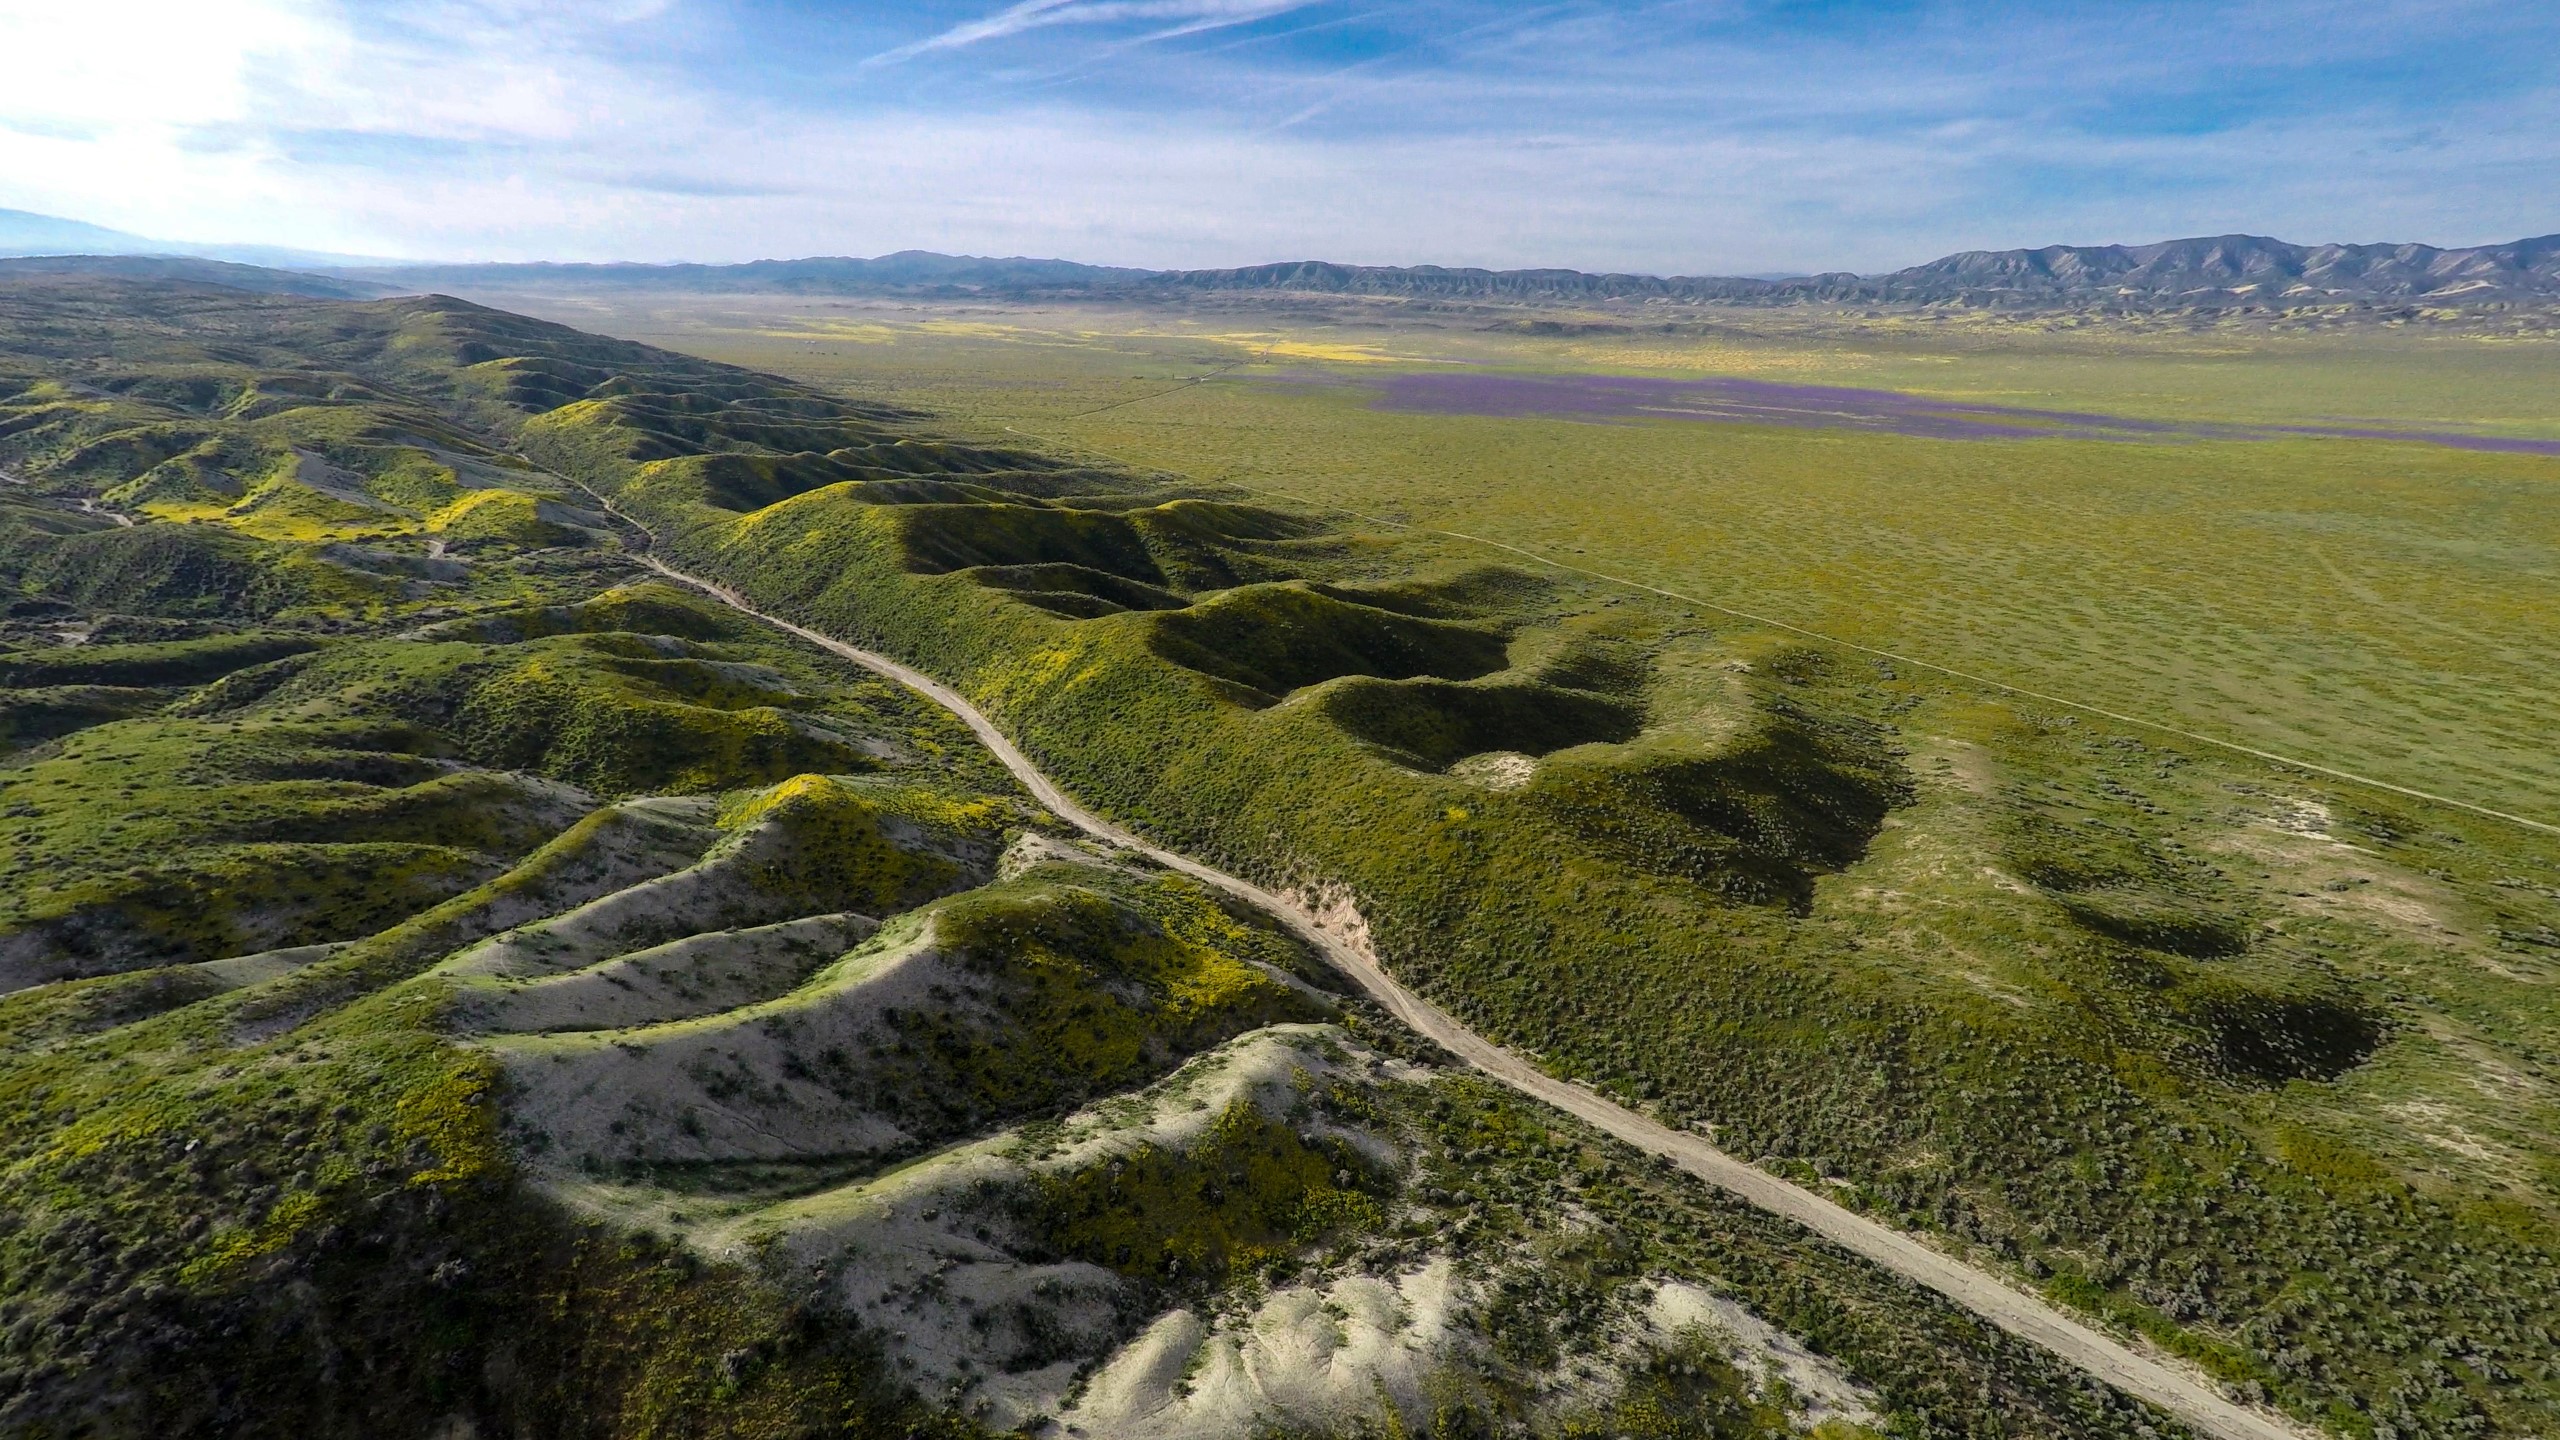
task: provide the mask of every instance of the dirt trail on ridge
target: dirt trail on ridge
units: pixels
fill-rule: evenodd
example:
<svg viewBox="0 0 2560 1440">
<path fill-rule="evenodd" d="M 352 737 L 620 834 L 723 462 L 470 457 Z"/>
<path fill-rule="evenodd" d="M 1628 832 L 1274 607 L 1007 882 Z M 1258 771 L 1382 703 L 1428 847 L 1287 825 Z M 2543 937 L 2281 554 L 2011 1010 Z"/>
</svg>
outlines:
<svg viewBox="0 0 2560 1440">
<path fill-rule="evenodd" d="M 2034 1296 L 1845 1207 L 1571 1082 L 1547 1075 L 1519 1056 L 1479 1036 L 1387 974 L 1346 902 L 1316 909 L 1149 842 L 1087 810 L 1066 794 L 961 694 L 913 667 L 757 610 L 737 592 L 644 555 L 637 558 L 664 576 L 915 690 L 956 715 L 1031 793 L 1056 814 L 1095 837 L 1129 849 L 1263 908 L 1319 951 L 1400 1021 L 1483 1073 L 1774 1214 L 1781 1216 L 1939 1295 L 2007 1332 L 2041 1346 L 2127 1394 L 2144 1399 L 2219 1440 L 2300 1440 L 2317 1433 L 2266 1410 L 2230 1400 L 2207 1378 L 2129 1347 Z"/>
</svg>

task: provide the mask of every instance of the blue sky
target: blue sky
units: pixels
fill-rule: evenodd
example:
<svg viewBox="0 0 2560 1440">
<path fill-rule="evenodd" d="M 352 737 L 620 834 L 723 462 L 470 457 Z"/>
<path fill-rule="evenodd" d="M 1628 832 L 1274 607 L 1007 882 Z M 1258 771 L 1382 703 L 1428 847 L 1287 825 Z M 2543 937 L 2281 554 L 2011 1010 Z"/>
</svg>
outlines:
<svg viewBox="0 0 2560 1440">
<path fill-rule="evenodd" d="M 2475 243 L 2560 230 L 2560 8 L 2515 0 L 1821 3 L 1393 0 L 217 0 L 0 0 L 0 52 L 18 57 L 0 94 L 0 203 L 169 238 L 440 258 L 736 259 L 922 248 L 1176 267 L 1299 258 L 1716 273 L 1893 268 L 1957 249 L 2246 231 L 2295 238 Z"/>
</svg>

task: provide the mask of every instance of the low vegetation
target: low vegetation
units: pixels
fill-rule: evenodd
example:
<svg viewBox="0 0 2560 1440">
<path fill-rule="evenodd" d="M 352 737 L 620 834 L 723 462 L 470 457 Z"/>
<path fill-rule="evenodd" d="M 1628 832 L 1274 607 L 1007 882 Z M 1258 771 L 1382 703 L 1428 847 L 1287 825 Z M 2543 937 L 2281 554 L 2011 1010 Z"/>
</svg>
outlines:
<svg viewBox="0 0 2560 1440">
<path fill-rule="evenodd" d="M 2157 1435 L 2167 1422 L 1848 1259 L 1462 1075 L 1355 1003 L 1290 941 L 1189 883 L 1072 842 L 945 715 L 837 660 L 652 579 L 631 557 L 645 543 L 799 621 L 904 656 L 965 689 L 1084 801 L 1259 882 L 1352 898 L 1395 972 L 1491 1037 L 2198 1364 L 2224 1384 L 2354 1440 L 2544 1433 L 2560 1400 L 2551 981 L 2560 962 L 2560 850 L 2516 827 L 2146 735 L 1478 549 L 1218 487 L 932 437 L 912 412 L 442 299 L 355 305 L 59 280 L 0 301 L 0 675 L 0 866 L 0 1423 L 26 1433 L 742 1433 L 1140 1432 L 1142 1418 L 1343 1433 L 1743 1435 L 1854 1425 L 1907 1434 Z M 1792 1380 L 1756 1324 L 1824 1361 Z"/>
<path fill-rule="evenodd" d="M 0 759 L 0 1287 L 0 1427 L 20 1434 L 1142 1434 L 1147 1426 L 1501 1434 L 2157 1434 L 2161 1422 L 2048 1359 L 1447 1067 L 1257 914 L 1129 857 L 1076 843 L 941 711 L 826 654 L 657 580 L 632 559 L 636 515 L 680 549 L 812 545 L 889 598 L 877 639 L 936 616 L 967 649 L 950 661 L 1049 753 L 1083 720 L 1066 693 L 1165 722 L 1145 748 L 1060 766 L 1098 796 L 1106 774 L 1202 765 L 1195 739 L 1271 725 L 1271 762 L 1337 764 L 1345 792 L 1429 796 L 1411 839 L 1458 863 L 1440 904 L 1468 904 L 1496 822 L 1579 844 L 1547 814 L 1557 775 L 1638 776 L 1696 761 L 1690 836 L 1613 839 L 1668 864 L 1835 875 L 1902 799 L 1879 726 L 1736 683 L 1734 724 L 1813 758 L 1810 788 L 1663 716 L 1649 635 L 1590 624 L 1582 599 L 1514 570 L 1416 570 L 1391 545 L 1261 506 L 921 435 L 908 415 L 444 300 L 355 306 L 65 280 L 0 296 L 0 572 L 8 753 Z M 1215 853 L 1248 854 L 1168 778 L 1133 810 Z M 1523 784 L 1468 768 L 1486 745 L 1539 771 Z M 1805 909 L 1793 890 L 1737 911 L 1772 926 Z M 1245 771 L 1232 821 L 1267 813 Z"/>
<path fill-rule="evenodd" d="M 1521 574 L 1446 612 L 1424 598 L 1482 566 L 1466 545 L 1345 525 L 1201 538 L 1232 556 L 1179 573 L 1122 546 L 984 555 L 984 563 L 1072 565 L 1190 603 L 1086 607 L 993 595 L 858 480 L 743 513 L 708 495 L 630 490 L 577 409 L 530 421 L 527 451 L 625 503 L 675 553 L 797 619 L 922 661 L 964 685 L 1078 793 L 1165 839 L 1268 882 L 1353 893 L 1397 971 L 1488 1034 L 1713 1132 L 1725 1146 L 1841 1192 L 2191 1357 L 2234 1386 L 2352 1435 L 2532 1430 L 2553 1398 L 2539 1355 L 2553 1315 L 2550 1151 L 2526 1115 L 2547 1115 L 2548 1008 L 2532 999 L 2555 857 L 2533 834 L 2155 740 L 1566 576 Z M 1168 507 L 1165 478 L 1076 479 L 1086 520 L 1054 522 L 1030 456 L 981 461 L 991 534 L 1105 536 Z M 1571 678 L 1578 694 L 1505 721 L 1501 697 Z M 1244 509 L 1262 502 L 1202 485 L 1199 501 Z"/>
</svg>

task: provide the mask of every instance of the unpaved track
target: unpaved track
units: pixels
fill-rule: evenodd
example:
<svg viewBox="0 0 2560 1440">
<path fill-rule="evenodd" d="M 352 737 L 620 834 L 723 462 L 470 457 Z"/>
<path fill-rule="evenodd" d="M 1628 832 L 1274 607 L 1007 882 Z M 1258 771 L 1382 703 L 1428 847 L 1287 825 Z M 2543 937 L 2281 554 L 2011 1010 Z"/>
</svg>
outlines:
<svg viewBox="0 0 2560 1440">
<path fill-rule="evenodd" d="M 919 670 L 757 610 L 734 590 L 640 555 L 654 571 L 926 695 L 964 721 L 993 754 L 1049 809 L 1089 834 L 1130 849 L 1261 907 L 1319 950 L 1399 1020 L 1491 1077 L 1673 1164 L 1760 1208 L 1783 1216 L 2086 1370 L 2119 1390 L 2151 1402 L 2205 1433 L 2227 1440 L 2300 1440 L 2311 1432 L 2269 1412 L 2234 1402 L 2201 1377 L 2141 1354 L 2035 1297 L 1809 1191 L 1726 1154 L 1690 1133 L 1672 1129 L 1581 1086 L 1547 1075 L 1516 1055 L 1479 1036 L 1387 975 L 1371 951 L 1300 903 L 1153 844 L 1090 812 L 1068 796 L 962 695 Z"/>
</svg>

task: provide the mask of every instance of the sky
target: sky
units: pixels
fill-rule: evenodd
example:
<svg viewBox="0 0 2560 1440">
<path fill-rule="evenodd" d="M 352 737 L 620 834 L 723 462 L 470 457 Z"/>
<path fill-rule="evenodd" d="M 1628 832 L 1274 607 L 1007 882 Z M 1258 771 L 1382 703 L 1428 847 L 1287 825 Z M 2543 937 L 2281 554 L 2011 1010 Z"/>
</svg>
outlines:
<svg viewBox="0 0 2560 1440">
<path fill-rule="evenodd" d="M 2560 6 L 2521 0 L 1950 0 L 1487 3 L 1431 0 L 0 0 L 0 204 L 167 238 L 415 258 L 719 261 L 919 249 L 1203 268 L 1293 259 L 1732 274 L 1892 269 L 1957 250 L 2251 232 L 2289 239 L 2482 243 L 2560 231 Z"/>
</svg>

